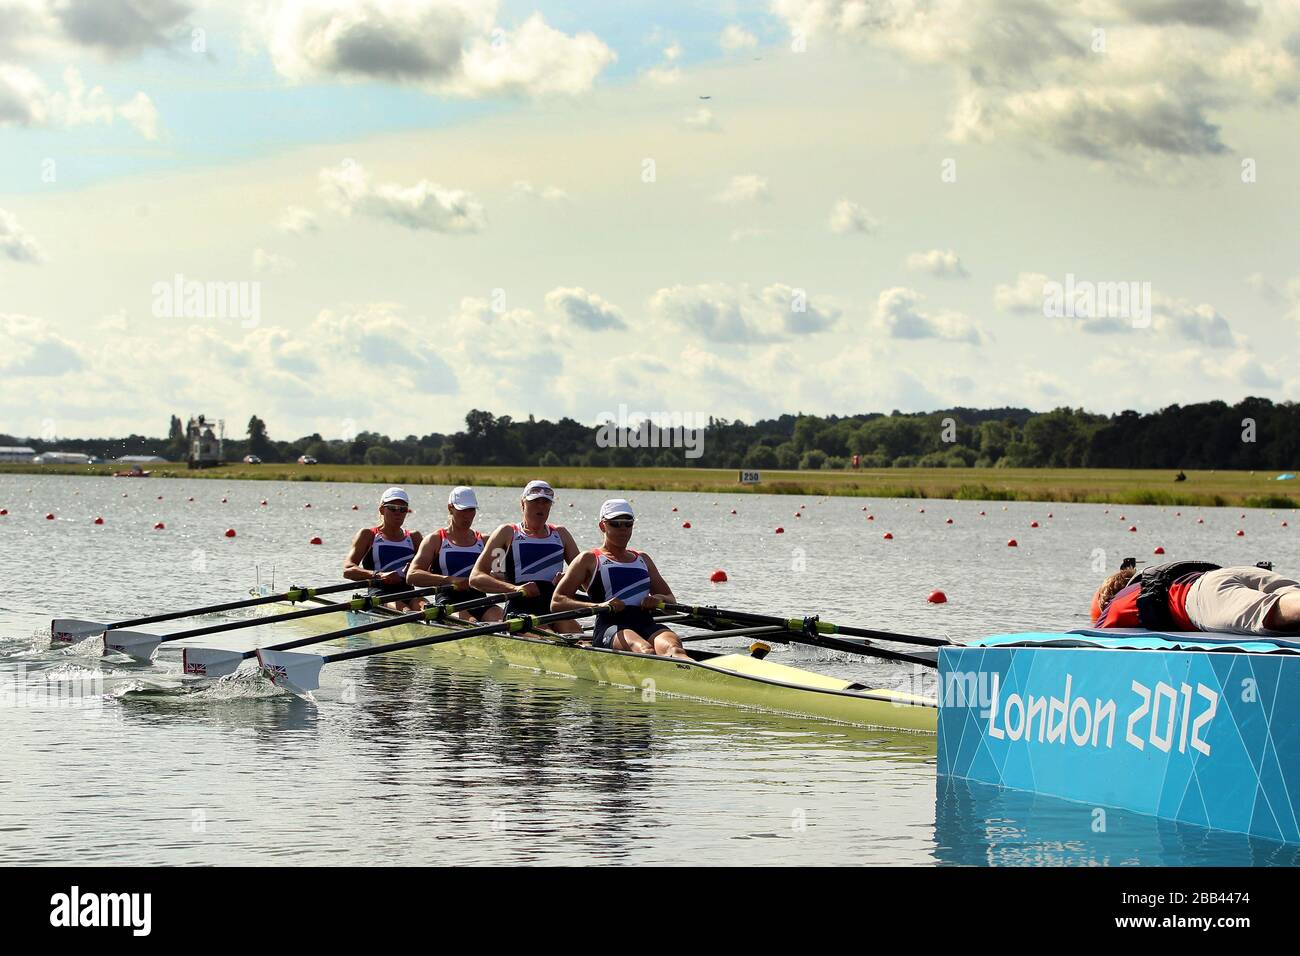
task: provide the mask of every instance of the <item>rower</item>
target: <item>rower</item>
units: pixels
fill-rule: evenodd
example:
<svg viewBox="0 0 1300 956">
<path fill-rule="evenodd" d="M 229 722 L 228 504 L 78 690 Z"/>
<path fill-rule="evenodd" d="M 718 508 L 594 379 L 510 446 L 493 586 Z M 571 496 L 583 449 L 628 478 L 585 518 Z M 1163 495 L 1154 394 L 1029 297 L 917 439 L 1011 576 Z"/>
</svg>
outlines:
<svg viewBox="0 0 1300 956">
<path fill-rule="evenodd" d="M 648 555 L 628 548 L 635 519 L 630 502 L 612 498 L 601 505 L 599 526 L 604 535 L 603 546 L 584 553 L 570 565 L 556 588 L 551 604 L 553 611 L 568 611 L 608 604 L 610 610 L 597 613 L 591 643 L 595 647 L 691 660 L 676 633 L 653 618 L 651 611 L 663 602 L 675 603 L 674 596 Z M 575 596 L 584 587 L 591 601 L 583 601 Z"/>
<path fill-rule="evenodd" d="M 406 570 L 422 543 L 422 534 L 404 529 L 403 524 L 410 509 L 409 496 L 402 488 L 390 487 L 382 494 L 379 509 L 382 524 L 358 531 L 345 561 L 343 575 L 345 579 L 368 582 L 372 594 L 392 593 L 409 590 L 405 577 Z M 415 611 L 425 607 L 421 598 L 389 602 L 385 605 L 400 611 Z"/>
<path fill-rule="evenodd" d="M 470 587 L 486 593 L 513 593 L 505 608 L 507 614 L 549 614 L 552 594 L 567 564 L 578 556 L 578 548 L 567 528 L 547 523 L 556 493 L 546 481 L 534 480 L 526 485 L 520 499 L 522 521 L 518 524 L 502 524 L 490 535 L 470 574 Z M 581 627 L 574 620 L 556 621 L 551 629 L 560 633 L 578 633 Z"/>
<path fill-rule="evenodd" d="M 455 604 L 483 597 L 483 593 L 470 588 L 469 574 L 484 548 L 484 536 L 472 528 L 479 507 L 474 490 L 466 486 L 457 486 L 449 493 L 447 525 L 425 539 L 406 572 L 406 581 L 412 588 L 434 586 L 450 587 L 454 590 L 439 593 L 435 599 L 438 604 Z M 499 605 L 457 611 L 453 616 L 471 622 L 493 622 L 502 620 L 504 615 Z"/>
</svg>

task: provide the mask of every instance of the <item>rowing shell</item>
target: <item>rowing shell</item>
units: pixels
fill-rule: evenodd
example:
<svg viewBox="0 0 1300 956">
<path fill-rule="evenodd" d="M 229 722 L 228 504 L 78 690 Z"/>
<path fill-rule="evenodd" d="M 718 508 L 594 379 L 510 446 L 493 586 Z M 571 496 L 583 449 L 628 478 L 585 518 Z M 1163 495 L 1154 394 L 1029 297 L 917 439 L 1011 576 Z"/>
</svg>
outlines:
<svg viewBox="0 0 1300 956">
<path fill-rule="evenodd" d="M 871 689 L 857 683 L 741 654 L 720 654 L 690 649 L 692 662 L 564 643 L 527 635 L 485 635 L 406 651 L 449 661 L 465 657 L 641 691 L 644 695 L 659 694 L 699 699 L 863 726 L 934 734 L 937 721 L 936 703 L 931 699 L 888 689 Z M 393 627 L 348 640 L 369 643 L 386 643 L 455 631 L 455 624 L 412 623 Z M 349 626 L 383 620 L 385 615 L 369 612 L 348 612 Z M 305 620 L 299 626 L 314 626 Z"/>
</svg>

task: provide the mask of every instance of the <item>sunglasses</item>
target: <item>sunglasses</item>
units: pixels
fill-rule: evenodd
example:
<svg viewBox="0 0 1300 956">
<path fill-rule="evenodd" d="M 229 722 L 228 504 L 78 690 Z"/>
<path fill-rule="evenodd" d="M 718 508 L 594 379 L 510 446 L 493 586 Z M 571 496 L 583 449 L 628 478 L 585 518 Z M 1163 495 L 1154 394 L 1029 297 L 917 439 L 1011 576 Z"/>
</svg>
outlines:
<svg viewBox="0 0 1300 956">
<path fill-rule="evenodd" d="M 384 505 L 383 509 L 391 513 L 408 513 L 410 509 L 405 506 L 397 505 Z"/>
<path fill-rule="evenodd" d="M 630 518 L 611 518 L 605 520 L 606 527 L 617 528 L 631 528 L 634 524 L 634 519 Z"/>
</svg>

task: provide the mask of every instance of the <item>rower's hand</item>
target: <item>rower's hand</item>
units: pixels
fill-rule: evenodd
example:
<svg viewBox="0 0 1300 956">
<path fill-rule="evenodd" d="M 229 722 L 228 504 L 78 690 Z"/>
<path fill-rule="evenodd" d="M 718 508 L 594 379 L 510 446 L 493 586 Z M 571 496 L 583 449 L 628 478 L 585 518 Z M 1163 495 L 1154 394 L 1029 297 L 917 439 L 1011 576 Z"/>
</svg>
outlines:
<svg viewBox="0 0 1300 956">
<path fill-rule="evenodd" d="M 397 585 L 403 583 L 402 575 L 395 571 L 389 571 L 378 574 L 372 579 L 384 585 Z"/>
<path fill-rule="evenodd" d="M 452 579 L 452 584 L 455 590 L 460 591 L 467 591 L 470 589 L 469 584 L 469 579 L 465 577 L 457 577 Z"/>
<path fill-rule="evenodd" d="M 661 604 L 660 599 L 653 595 L 647 595 L 640 603 L 641 608 L 648 611 L 652 611 L 659 610 Z"/>
<path fill-rule="evenodd" d="M 605 606 L 613 613 L 618 613 L 624 610 L 626 606 L 622 600 L 618 599 L 610 599 Z"/>
<path fill-rule="evenodd" d="M 540 590 L 536 582 L 528 581 L 517 590 L 523 597 L 530 598 L 535 598 L 540 596 Z"/>
</svg>

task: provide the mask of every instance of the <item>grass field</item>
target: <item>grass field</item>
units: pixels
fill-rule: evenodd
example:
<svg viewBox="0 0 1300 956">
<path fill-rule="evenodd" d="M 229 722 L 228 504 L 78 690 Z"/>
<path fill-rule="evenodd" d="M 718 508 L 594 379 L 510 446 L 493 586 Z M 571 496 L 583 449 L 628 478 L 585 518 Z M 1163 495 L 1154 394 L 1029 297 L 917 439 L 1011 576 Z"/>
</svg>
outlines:
<svg viewBox="0 0 1300 956">
<path fill-rule="evenodd" d="M 764 471 L 759 486 L 740 486 L 737 471 L 681 468 L 644 469 L 384 466 L 270 464 L 229 466 L 193 471 L 182 465 L 161 464 L 150 469 L 154 476 L 210 479 L 359 482 L 380 485 L 435 485 L 520 486 L 530 479 L 544 477 L 558 488 L 719 492 L 986 500 L 1017 500 L 1198 506 L 1295 507 L 1300 485 L 1274 480 L 1276 473 L 1230 471 L 1188 472 L 1186 481 L 1176 483 L 1170 470 L 1080 469 L 887 469 L 856 471 Z M 3 464 L 0 472 L 36 476 L 44 474 L 110 475 L 119 465 L 77 466 Z"/>
</svg>

